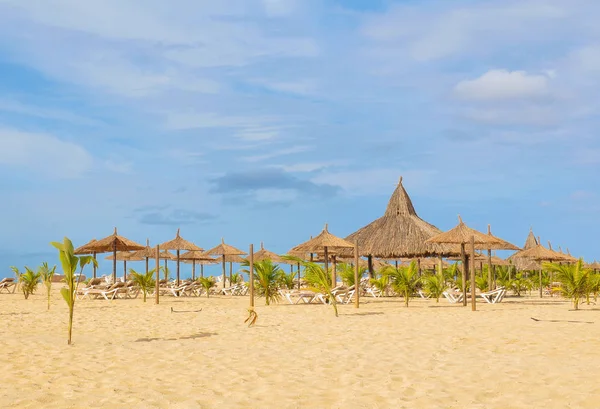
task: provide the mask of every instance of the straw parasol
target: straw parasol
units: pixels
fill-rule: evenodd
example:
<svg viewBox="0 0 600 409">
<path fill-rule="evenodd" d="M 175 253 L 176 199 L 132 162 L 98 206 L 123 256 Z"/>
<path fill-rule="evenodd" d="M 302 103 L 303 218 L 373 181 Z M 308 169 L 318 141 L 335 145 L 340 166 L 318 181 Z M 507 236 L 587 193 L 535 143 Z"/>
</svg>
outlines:
<svg viewBox="0 0 600 409">
<path fill-rule="evenodd" d="M 176 237 L 172 240 L 159 245 L 159 250 L 175 250 L 176 252 L 177 269 L 176 272 L 176 285 L 179 286 L 180 280 L 180 250 L 193 251 L 203 251 L 203 249 L 188 241 L 184 239 L 180 236 L 180 228 L 177 229 Z"/>
<path fill-rule="evenodd" d="M 210 264 L 218 262 L 214 258 L 207 254 L 202 251 L 196 250 L 191 250 L 181 255 L 179 258 L 185 262 L 192 262 L 192 279 L 195 280 L 195 268 L 197 262 L 207 262 L 205 263 L 201 263 L 201 277 L 203 277 L 203 264 Z"/>
<path fill-rule="evenodd" d="M 315 237 L 293 248 L 289 253 L 316 253 L 321 250 L 323 251 L 323 256 L 326 273 L 328 270 L 329 255 L 328 253 L 331 248 L 334 252 L 345 249 L 353 249 L 356 247 L 352 243 L 334 235 L 328 231 L 328 224 L 325 224 L 325 226 L 321 233 Z M 337 281 L 335 265 L 335 258 L 334 260 L 334 267 L 332 270 L 332 285 L 335 286 Z"/>
<path fill-rule="evenodd" d="M 454 228 L 444 233 L 442 233 L 425 241 L 431 243 L 459 244 L 461 247 L 461 254 L 463 258 L 462 279 L 463 277 L 463 305 L 466 306 L 466 301 L 467 297 L 466 290 L 466 275 L 468 269 L 467 262 L 467 257 L 465 251 L 465 246 L 468 242 L 472 244 L 471 253 L 471 259 L 474 255 L 475 249 L 488 249 L 492 247 L 497 248 L 503 246 L 506 242 L 497 238 L 490 234 L 485 234 L 468 227 L 459 216 L 459 224 Z M 475 286 L 475 275 L 473 271 L 471 273 L 471 294 L 472 310 L 476 311 Z M 474 259 L 473 262 L 473 270 L 474 270 Z"/>
<path fill-rule="evenodd" d="M 527 250 L 536 246 L 539 244 L 533 232 L 531 227 L 528 235 L 526 239 L 525 245 L 523 246 L 523 250 Z"/>
<path fill-rule="evenodd" d="M 446 256 L 458 253 L 454 247 L 439 243 L 426 242 L 427 240 L 441 233 L 437 227 L 422 220 L 417 214 L 410 198 L 403 186 L 401 176 L 399 182 L 388 203 L 387 208 L 383 216 L 348 236 L 346 240 L 350 242 L 359 241 L 359 255 L 368 257 L 371 261 L 375 257 L 386 259 L 393 259 L 434 256 Z"/>
<path fill-rule="evenodd" d="M 237 256 L 246 255 L 246 253 L 232 246 L 225 243 L 222 237 L 221 243 L 215 247 L 207 251 L 206 254 L 216 256 L 220 256 L 222 261 L 223 281 L 223 288 L 225 287 L 226 273 L 226 258 L 229 256 Z M 232 269 L 230 266 L 230 284 L 232 280 Z"/>
<path fill-rule="evenodd" d="M 413 259 L 409 258 L 404 258 L 400 260 L 403 263 L 409 264 L 413 261 L 414 261 L 422 268 L 428 270 L 432 270 L 436 269 L 439 265 L 439 264 L 438 260 L 435 260 L 431 258 L 417 258 Z M 446 261 L 442 261 L 442 268 L 447 266 L 449 265 Z"/>
<path fill-rule="evenodd" d="M 95 238 L 90 241 L 84 245 L 74 250 L 74 254 L 77 255 L 84 255 L 89 254 L 93 255 L 94 260 L 96 260 L 96 255 L 98 254 L 94 251 L 88 250 L 88 246 L 89 246 L 93 244 L 97 241 Z M 96 278 L 97 274 L 97 266 L 94 262 L 93 267 L 93 278 Z"/>
<path fill-rule="evenodd" d="M 522 259 L 529 261 L 539 262 L 546 261 L 551 262 L 555 262 L 568 261 L 568 257 L 565 255 L 547 248 L 540 244 L 527 250 L 523 250 L 513 255 L 513 259 L 517 260 Z M 542 279 L 542 268 L 539 268 L 540 291 L 540 298 L 544 297 L 543 296 Z M 539 238 L 536 242 L 540 243 Z"/>
<path fill-rule="evenodd" d="M 145 248 L 137 251 L 131 256 L 129 261 L 137 261 L 146 260 L 146 275 L 149 270 L 149 259 L 156 257 L 156 250 L 150 246 L 148 238 L 147 243 Z M 174 258 L 173 254 L 166 251 L 159 251 L 159 259 L 165 260 L 165 269 L 167 266 L 167 260 L 173 260 Z M 165 275 L 166 277 L 166 270 Z"/>
<path fill-rule="evenodd" d="M 88 243 L 84 249 L 91 253 L 105 253 L 112 252 L 114 257 L 113 260 L 113 276 L 112 274 L 113 281 L 116 281 L 116 255 L 117 251 L 132 251 L 141 250 L 145 248 L 144 246 L 126 238 L 118 235 L 116 226 L 113 234 L 100 240 Z"/>
<path fill-rule="evenodd" d="M 288 263 L 288 261 L 283 259 L 282 257 L 275 253 L 271 251 L 265 249 L 262 241 L 260 245 L 260 250 L 254 253 L 254 262 L 259 262 L 265 260 L 270 260 L 275 263 Z"/>
<path fill-rule="evenodd" d="M 487 249 L 488 278 L 488 290 L 490 291 L 495 288 L 495 273 L 492 254 L 492 250 L 508 250 L 517 251 L 521 249 L 514 245 L 493 235 L 491 231 L 491 225 L 488 224 L 488 236 L 492 237 L 498 241 L 498 244 L 491 244 Z M 502 261 L 499 265 L 501 265 L 504 260 L 498 259 Z"/>
<path fill-rule="evenodd" d="M 138 259 L 134 259 L 132 260 L 132 256 L 134 256 L 134 252 L 120 251 L 122 252 L 117 252 L 116 255 L 114 254 L 109 255 L 104 258 L 107 260 L 111 260 L 115 259 L 119 261 L 123 261 L 124 270 L 123 281 L 126 282 L 127 280 L 127 261 L 134 261 Z"/>
</svg>

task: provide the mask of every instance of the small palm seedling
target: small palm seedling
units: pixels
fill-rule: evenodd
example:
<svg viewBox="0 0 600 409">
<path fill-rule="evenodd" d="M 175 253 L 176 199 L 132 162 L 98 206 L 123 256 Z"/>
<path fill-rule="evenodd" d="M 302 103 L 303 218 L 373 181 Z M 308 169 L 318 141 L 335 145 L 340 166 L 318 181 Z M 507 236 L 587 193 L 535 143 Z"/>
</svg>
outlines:
<svg viewBox="0 0 600 409">
<path fill-rule="evenodd" d="M 239 284 L 243 282 L 243 276 L 241 273 L 237 272 L 238 273 L 233 273 L 231 277 L 231 281 L 230 285 L 233 286 Z"/>
<path fill-rule="evenodd" d="M 18 286 L 20 285 L 20 277 L 22 273 L 20 271 L 16 266 L 11 266 L 11 269 L 15 275 L 17 288 L 18 290 Z"/>
<path fill-rule="evenodd" d="M 295 288 L 296 284 L 297 284 L 295 280 L 296 276 L 295 272 L 286 273 L 282 271 L 279 277 L 279 284 L 283 287 L 290 290 Z"/>
<path fill-rule="evenodd" d="M 355 268 L 350 264 L 345 263 L 341 263 L 337 265 L 337 271 L 343 282 L 346 286 L 350 287 L 355 285 Z M 359 272 L 358 276 L 360 280 L 366 271 L 366 268 L 362 267 L 359 267 Z"/>
<path fill-rule="evenodd" d="M 19 281 L 21 285 L 21 289 L 24 295 L 25 299 L 28 299 L 29 295 L 33 294 L 36 291 L 37 287 L 41 280 L 41 273 L 35 272 L 28 267 L 25 267 L 26 272 L 19 275 Z"/>
<path fill-rule="evenodd" d="M 388 267 L 381 273 L 384 275 L 389 277 L 393 289 L 398 293 L 403 295 L 405 300 L 405 306 L 408 307 L 410 298 L 417 289 L 420 282 L 420 278 L 418 272 L 418 267 L 416 262 L 412 261 L 410 265 L 407 267 L 397 269 L 392 267 Z"/>
<path fill-rule="evenodd" d="M 155 280 L 154 276 L 155 276 L 156 269 L 152 269 L 145 273 L 137 273 L 134 269 L 130 269 L 129 271 L 133 282 L 138 286 L 139 286 L 143 294 L 143 302 L 146 302 L 147 295 L 155 286 Z"/>
<path fill-rule="evenodd" d="M 197 280 L 204 289 L 208 299 L 209 297 L 211 288 L 213 288 L 216 284 L 215 279 L 211 276 L 207 277 L 202 277 Z"/>
<path fill-rule="evenodd" d="M 431 297 L 436 299 L 437 303 L 447 287 L 443 278 L 438 274 L 434 275 L 425 275 L 422 279 L 425 291 Z"/>
<path fill-rule="evenodd" d="M 370 281 L 371 286 L 378 290 L 381 294 L 386 296 L 388 295 L 389 281 L 389 277 L 387 274 L 383 274 L 379 277 L 375 278 L 371 278 Z M 381 272 L 385 271 L 385 269 Z M 391 267 L 386 267 L 389 268 Z"/>
<path fill-rule="evenodd" d="M 484 292 L 488 290 L 488 277 L 487 273 L 482 274 L 484 275 L 478 275 L 475 277 L 476 287 L 482 292 Z"/>
<path fill-rule="evenodd" d="M 278 286 L 280 282 L 281 275 L 283 272 L 279 266 L 268 259 L 267 259 L 254 263 L 254 275 L 255 281 L 254 286 L 259 296 L 265 297 L 266 305 L 270 305 L 272 302 L 276 302 L 280 299 L 280 295 L 278 291 Z M 249 261 L 245 260 L 242 264 L 244 267 L 249 267 Z M 249 268 L 241 270 L 246 274 L 250 274 Z"/>
<path fill-rule="evenodd" d="M 575 310 L 579 310 L 579 303 L 581 299 L 585 297 L 588 289 L 588 279 L 590 274 L 590 270 L 583 267 L 583 261 L 581 258 L 576 264 L 562 265 L 554 263 L 544 263 L 543 268 L 548 271 L 555 273 L 558 279 L 562 284 L 561 288 L 564 296 L 572 300 L 573 306 Z"/>
<path fill-rule="evenodd" d="M 65 278 L 67 287 L 61 289 L 61 294 L 67 303 L 69 310 L 68 339 L 69 346 L 72 340 L 72 333 L 74 306 L 77 288 L 85 266 L 91 263 L 97 266 L 97 261 L 91 256 L 75 256 L 72 242 L 65 236 L 63 243 L 53 242 L 50 244 L 59 251 L 59 257 Z M 80 272 L 77 277 L 76 271 L 79 266 Z"/>
<path fill-rule="evenodd" d="M 47 308 L 49 311 L 50 307 L 51 291 L 53 278 L 56 270 L 56 265 L 50 270 L 48 263 L 45 261 L 39 269 L 39 272 L 41 276 L 41 279 L 47 291 Z"/>
<path fill-rule="evenodd" d="M 298 263 L 304 267 L 304 278 L 308 285 L 310 290 L 322 293 L 326 296 L 333 308 L 336 317 L 338 317 L 338 312 L 336 299 L 332 292 L 333 288 L 332 285 L 331 274 L 318 264 L 312 262 L 308 262 L 296 257 L 286 256 L 285 259 L 292 260 L 297 263 Z"/>
</svg>

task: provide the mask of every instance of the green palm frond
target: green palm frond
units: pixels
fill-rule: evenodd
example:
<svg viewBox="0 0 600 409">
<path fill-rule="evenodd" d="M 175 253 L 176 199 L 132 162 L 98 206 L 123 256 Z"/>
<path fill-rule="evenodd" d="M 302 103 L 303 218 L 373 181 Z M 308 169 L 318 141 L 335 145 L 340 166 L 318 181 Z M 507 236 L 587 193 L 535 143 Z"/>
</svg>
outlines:
<svg viewBox="0 0 600 409">
<path fill-rule="evenodd" d="M 575 311 L 579 308 L 579 300 L 587 296 L 589 289 L 589 284 L 588 280 L 591 270 L 584 268 L 582 259 L 579 259 L 577 263 L 563 265 L 555 263 L 544 263 L 543 267 L 546 271 L 554 273 L 557 278 L 561 283 L 561 289 L 564 296 L 572 300 Z"/>
<path fill-rule="evenodd" d="M 45 286 L 47 291 L 47 308 L 49 311 L 50 307 L 51 291 L 53 278 L 55 274 L 56 268 L 56 264 L 51 270 L 47 262 L 44 262 L 40 268 L 39 266 L 38 272 L 40 273 L 41 279 Z"/>
<path fill-rule="evenodd" d="M 210 289 L 214 287 L 216 284 L 214 277 L 210 276 L 206 277 L 201 277 L 196 280 L 200 283 L 200 285 L 205 289 L 207 297 L 208 299 L 210 294 Z"/>
<path fill-rule="evenodd" d="M 425 291 L 429 296 L 436 299 L 437 303 L 447 287 L 444 279 L 437 274 L 434 275 L 427 275 L 422 278 L 423 283 Z"/>
<path fill-rule="evenodd" d="M 145 273 L 137 273 L 132 267 L 129 271 L 132 281 L 138 286 L 139 286 L 143 294 L 143 302 L 146 302 L 147 294 L 154 288 L 156 284 L 155 277 L 156 269 L 152 269 Z"/>
<path fill-rule="evenodd" d="M 41 273 L 35 272 L 28 267 L 25 267 L 26 272 L 19 275 L 19 280 L 21 287 L 21 289 L 24 295 L 25 299 L 28 299 L 29 295 L 33 294 L 36 291 L 37 287 L 41 280 Z"/>
<path fill-rule="evenodd" d="M 337 265 L 337 274 L 341 277 L 342 281 L 345 285 L 350 287 L 355 285 L 355 267 L 350 264 L 346 263 L 341 263 Z M 359 272 L 358 277 L 360 281 L 367 269 L 363 267 L 359 267 Z"/>
<path fill-rule="evenodd" d="M 397 269 L 393 267 L 388 267 L 381 273 L 385 276 L 388 276 L 392 287 L 396 292 L 403 295 L 405 299 L 405 306 L 408 307 L 410 298 L 417 290 L 420 284 L 420 280 L 417 263 L 413 260 L 408 267 L 401 267 Z"/>
<path fill-rule="evenodd" d="M 259 296 L 265 297 L 266 305 L 270 305 L 272 302 L 276 302 L 280 299 L 280 295 L 278 291 L 278 287 L 283 273 L 282 269 L 277 265 L 273 263 L 270 259 L 267 259 L 254 263 L 254 288 Z M 243 273 L 250 275 L 249 265 L 250 266 L 249 260 L 246 260 L 241 264 L 247 268 L 242 270 Z"/>
</svg>

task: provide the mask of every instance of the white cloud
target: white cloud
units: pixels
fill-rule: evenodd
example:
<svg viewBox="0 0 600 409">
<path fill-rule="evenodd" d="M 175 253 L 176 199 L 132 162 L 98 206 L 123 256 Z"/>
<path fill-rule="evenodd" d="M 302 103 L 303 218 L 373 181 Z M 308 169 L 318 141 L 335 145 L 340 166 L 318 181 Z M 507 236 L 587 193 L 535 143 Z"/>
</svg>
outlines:
<svg viewBox="0 0 600 409">
<path fill-rule="evenodd" d="M 287 16 L 293 13 L 296 9 L 298 5 L 296 0 L 261 0 L 262 4 L 267 15 L 271 17 L 278 17 Z"/>
<path fill-rule="evenodd" d="M 530 104 L 517 104 L 512 106 L 486 107 L 469 107 L 461 110 L 460 115 L 468 120 L 485 124 L 492 125 L 512 126 L 519 125 L 546 126 L 550 126 L 560 124 L 563 118 L 554 106 L 541 106 Z"/>
<path fill-rule="evenodd" d="M 242 160 L 249 162 L 259 162 L 281 156 L 291 155 L 306 152 L 312 149 L 308 146 L 303 146 L 297 145 L 299 146 L 290 146 L 292 147 L 276 150 L 271 150 L 261 154 L 257 155 L 243 157 Z"/>
<path fill-rule="evenodd" d="M 96 120 L 77 115 L 65 110 L 56 109 L 27 104 L 22 103 L 16 100 L 4 99 L 0 99 L 0 111 L 19 114 L 46 119 L 55 120 L 84 125 L 98 125 L 102 123 Z"/>
<path fill-rule="evenodd" d="M 17 169 L 34 172 L 40 176 L 45 176 L 61 178 L 74 178 L 83 177 L 85 173 L 91 169 L 93 164 L 93 159 L 86 149 L 77 144 L 62 140 L 52 135 L 40 133 L 31 133 L 12 129 L 0 128 L 0 165 L 6 165 Z"/>
<path fill-rule="evenodd" d="M 487 72 L 478 78 L 471 80 L 464 80 L 460 82 L 455 86 L 454 91 L 458 97 L 466 100 L 487 101 L 525 99 L 537 98 L 547 96 L 549 93 L 548 77 L 544 75 L 534 75 L 528 74 L 524 71 L 509 71 L 502 69 L 496 69 Z"/>
</svg>

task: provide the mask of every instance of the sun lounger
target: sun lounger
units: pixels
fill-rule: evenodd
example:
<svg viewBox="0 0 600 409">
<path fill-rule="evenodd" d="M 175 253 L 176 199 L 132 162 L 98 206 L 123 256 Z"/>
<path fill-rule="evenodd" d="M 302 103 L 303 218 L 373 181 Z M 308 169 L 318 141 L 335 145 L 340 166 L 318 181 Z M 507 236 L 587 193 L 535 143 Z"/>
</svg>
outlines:
<svg viewBox="0 0 600 409">
<path fill-rule="evenodd" d="M 450 303 L 455 304 L 463 301 L 464 296 L 462 292 L 459 292 L 450 290 L 448 291 L 444 291 L 443 294 L 444 296 Z"/>
<path fill-rule="evenodd" d="M 16 289 L 16 284 L 15 279 L 11 277 L 12 278 L 5 278 L 0 281 L 0 293 L 4 292 L 9 293 L 14 293 Z"/>
<path fill-rule="evenodd" d="M 423 290 L 418 290 L 418 293 L 421 298 L 426 299 L 432 298 L 430 294 L 426 294 Z"/>
<path fill-rule="evenodd" d="M 506 289 L 503 287 L 496 288 L 498 289 L 478 294 L 481 298 L 482 298 L 488 303 L 493 304 L 498 303 L 502 301 L 506 293 Z"/>
</svg>

